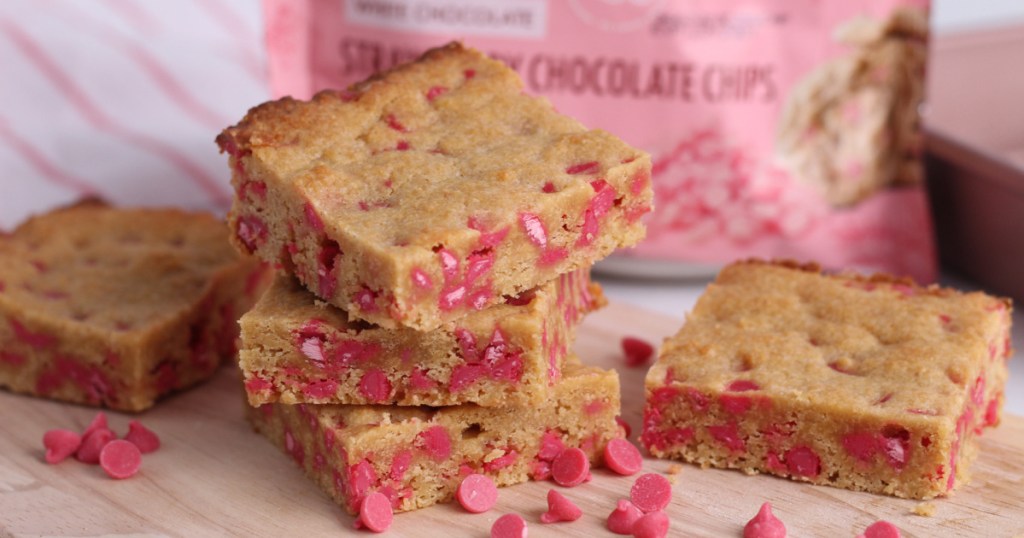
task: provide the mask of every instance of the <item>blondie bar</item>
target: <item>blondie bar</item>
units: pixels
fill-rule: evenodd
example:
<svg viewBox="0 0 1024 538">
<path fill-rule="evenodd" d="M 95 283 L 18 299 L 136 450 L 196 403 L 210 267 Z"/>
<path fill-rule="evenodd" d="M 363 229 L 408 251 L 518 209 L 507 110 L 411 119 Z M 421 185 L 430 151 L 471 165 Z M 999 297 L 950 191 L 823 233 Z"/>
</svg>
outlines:
<svg viewBox="0 0 1024 538">
<path fill-rule="evenodd" d="M 290 455 L 329 496 L 354 515 L 363 496 L 376 491 L 387 495 L 396 511 L 412 510 L 452 499 L 462 478 L 473 473 L 489 475 L 499 487 L 533 479 L 545 479 L 550 475 L 551 463 L 566 447 L 580 447 L 596 464 L 607 441 L 622 435 L 615 418 L 620 408 L 618 376 L 612 371 L 582 366 L 573 355 L 567 361 L 562 379 L 546 404 L 522 408 L 486 408 L 470 404 L 447 407 L 420 407 L 267 404 L 248 410 L 248 418 L 257 430 Z"/>
<path fill-rule="evenodd" d="M 162 395 L 194 384 L 210 376 L 222 361 L 236 355 L 237 315 L 251 307 L 270 274 L 255 258 L 241 257 L 230 248 L 226 224 L 209 215 L 157 209 L 114 209 L 97 202 L 86 202 L 32 218 L 6 236 L 0 236 L 0 384 L 16 392 L 127 411 L 139 411 L 149 407 Z"/>
<path fill-rule="evenodd" d="M 241 317 L 242 343 L 239 358 L 250 405 L 267 403 L 443 405 L 474 403 L 484 406 L 521 406 L 545 403 L 550 388 L 558 379 L 577 325 L 586 313 L 605 304 L 599 285 L 590 282 L 588 268 L 560 276 L 507 302 L 465 316 L 427 333 L 406 328 L 389 330 L 349 319 L 344 311 L 319 301 L 291 277 L 279 276 L 253 310 Z"/>
<path fill-rule="evenodd" d="M 546 100 L 525 95 L 519 77 L 503 64 L 454 42 L 343 91 L 323 91 L 306 103 L 287 98 L 254 107 L 238 125 L 226 129 L 216 140 L 229 156 L 236 196 L 229 218 L 235 245 L 295 274 L 308 289 L 357 318 L 390 328 L 402 326 L 424 331 L 515 296 L 561 274 L 590 265 L 619 247 L 635 245 L 645 233 L 640 217 L 652 208 L 649 156 L 601 130 L 588 130 L 575 120 L 558 114 Z"/>
<path fill-rule="evenodd" d="M 642 442 L 654 456 L 677 458 L 703 465 L 770 473 L 819 484 L 921 499 L 947 494 L 968 479 L 968 469 L 977 452 L 976 436 L 1000 420 L 1010 347 L 1010 301 L 978 292 L 964 293 L 885 276 L 822 275 L 814 265 L 749 261 L 727 266 L 698 302 L 680 332 L 666 341 L 646 379 L 646 401 Z"/>
</svg>

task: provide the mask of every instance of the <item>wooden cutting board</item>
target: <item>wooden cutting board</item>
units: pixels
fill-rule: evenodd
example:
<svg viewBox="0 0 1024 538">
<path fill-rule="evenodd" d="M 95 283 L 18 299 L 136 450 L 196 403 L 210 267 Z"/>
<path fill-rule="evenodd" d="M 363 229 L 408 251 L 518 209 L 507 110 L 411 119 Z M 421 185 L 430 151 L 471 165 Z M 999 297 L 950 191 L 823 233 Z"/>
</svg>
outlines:
<svg viewBox="0 0 1024 538">
<path fill-rule="evenodd" d="M 286 456 L 252 431 L 242 418 L 243 400 L 234 372 L 228 367 L 206 385 L 172 398 L 138 418 L 162 437 L 163 448 L 144 457 L 142 471 L 130 480 L 110 480 L 99 468 L 69 461 L 54 466 L 43 463 L 41 439 L 45 430 L 52 428 L 84 429 L 96 410 L 0 393 L 0 536 L 184 535 L 311 536 L 352 534 L 352 518 L 330 502 Z M 792 536 L 852 537 L 878 518 L 898 524 L 905 536 L 945 536 L 1014 537 L 1024 535 L 1024 419 L 1007 416 L 1001 427 L 984 435 L 972 482 L 951 498 L 934 500 L 934 517 L 913 516 L 911 511 L 919 502 L 803 484 L 766 476 L 747 476 L 735 471 L 703 470 L 686 464 L 678 475 L 670 510 L 672 536 L 742 536 L 742 527 L 764 501 L 770 501 Z M 592 482 L 564 492 L 584 510 L 581 521 L 546 526 L 538 523 L 551 482 L 529 483 L 502 489 L 498 506 L 489 512 L 473 516 L 450 504 L 397 515 L 389 536 L 486 536 L 494 519 L 509 511 L 519 512 L 530 524 L 530 536 L 612 536 L 603 526 L 617 499 L 626 497 L 635 477 L 620 477 L 598 469 Z M 583 360 L 608 367 L 621 367 L 619 340 L 626 334 L 657 342 L 678 330 L 679 320 L 622 305 L 612 305 L 585 320 L 576 347 Z M 642 404 L 643 369 L 621 368 L 624 416 L 637 432 Z M 110 413 L 111 425 L 122 435 L 131 416 Z M 645 472 L 666 472 L 671 462 L 647 459 Z"/>
</svg>

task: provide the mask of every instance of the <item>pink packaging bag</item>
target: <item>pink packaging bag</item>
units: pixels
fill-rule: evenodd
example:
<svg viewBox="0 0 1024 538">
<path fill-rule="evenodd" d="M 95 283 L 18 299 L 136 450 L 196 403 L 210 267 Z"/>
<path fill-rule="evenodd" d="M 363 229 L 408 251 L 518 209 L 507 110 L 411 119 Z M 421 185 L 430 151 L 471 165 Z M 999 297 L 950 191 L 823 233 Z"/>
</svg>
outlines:
<svg viewBox="0 0 1024 538">
<path fill-rule="evenodd" d="M 928 282 L 937 276 L 928 203 L 922 181 L 920 117 L 928 36 L 927 0 L 873 0 L 861 2 L 801 0 L 264 0 L 271 94 L 307 98 L 317 90 L 345 86 L 456 38 L 508 63 L 521 74 L 528 92 L 549 98 L 560 111 L 615 134 L 653 154 L 656 209 L 648 218 L 648 238 L 638 247 L 617 255 L 612 267 L 632 273 L 676 272 L 691 263 L 716 264 L 750 256 L 815 260 L 828 267 L 882 270 Z"/>
</svg>

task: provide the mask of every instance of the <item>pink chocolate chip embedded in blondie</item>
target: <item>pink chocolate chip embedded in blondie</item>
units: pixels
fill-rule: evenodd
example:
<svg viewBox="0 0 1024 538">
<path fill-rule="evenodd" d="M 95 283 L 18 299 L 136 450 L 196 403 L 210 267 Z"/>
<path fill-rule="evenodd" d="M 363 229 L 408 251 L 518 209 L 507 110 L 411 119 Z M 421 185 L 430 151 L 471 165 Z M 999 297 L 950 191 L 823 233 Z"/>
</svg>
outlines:
<svg viewBox="0 0 1024 538">
<path fill-rule="evenodd" d="M 324 91 L 305 102 L 287 98 L 254 107 L 237 125 L 225 129 L 216 141 L 229 156 L 236 196 L 229 218 L 235 245 L 293 274 L 318 297 L 347 311 L 349 315 L 387 328 L 406 327 L 426 331 L 517 295 L 572 270 L 587 267 L 618 248 L 635 245 L 645 234 L 639 217 L 652 208 L 651 158 L 604 131 L 590 129 L 556 112 L 546 100 L 525 95 L 520 78 L 504 64 L 455 43 L 426 52 L 420 59 L 377 75 L 342 92 Z M 255 196 L 250 185 L 263 185 Z"/>
<path fill-rule="evenodd" d="M 8 235 L 0 236 L 0 311 L 0 357 L 17 357 L 0 361 L 0 386 L 19 393 L 127 411 L 141 411 L 153 405 L 161 396 L 206 380 L 223 362 L 234 358 L 238 316 L 254 303 L 264 271 L 256 259 L 239 256 L 229 245 L 227 226 L 211 215 L 159 209 L 117 209 L 90 200 L 31 218 Z"/>
<path fill-rule="evenodd" d="M 934 286 L 923 287 L 884 275 L 822 275 L 816 266 L 751 260 L 727 266 L 699 300 L 682 329 L 662 346 L 658 362 L 648 371 L 642 441 L 651 454 L 703 464 L 779 475 L 819 484 L 920 499 L 944 495 L 968 479 L 968 469 L 977 453 L 976 436 L 998 423 L 1010 351 L 1005 343 L 1010 333 L 1010 301 L 978 292 L 964 293 Z"/>
<path fill-rule="evenodd" d="M 249 408 L 248 418 L 255 428 L 289 455 L 333 499 L 353 514 L 367 494 L 377 492 L 387 495 L 397 513 L 452 500 L 465 476 L 476 474 L 487 476 L 500 487 L 530 480 L 538 464 L 545 462 L 544 448 L 556 442 L 563 447 L 582 449 L 589 461 L 598 462 L 606 442 L 622 434 L 614 418 L 620 409 L 618 377 L 614 372 L 581 365 L 576 357 L 569 357 L 562 377 L 543 405 L 487 408 L 471 404 L 443 407 L 411 406 L 307 405 L 266 404 L 258 408 Z M 585 413 L 582 408 L 597 399 L 606 403 L 598 413 Z"/>
<path fill-rule="evenodd" d="M 564 274 L 509 301 L 471 314 L 428 332 L 402 328 L 388 330 L 350 319 L 344 311 L 318 301 L 291 277 L 279 276 L 255 307 L 240 319 L 242 338 L 239 360 L 250 405 L 271 403 L 350 404 L 386 403 L 402 405 L 449 405 L 473 403 L 489 407 L 543 404 L 560 376 L 565 356 L 569 353 L 576 327 L 586 313 L 606 303 L 599 286 L 591 281 L 586 269 Z"/>
</svg>

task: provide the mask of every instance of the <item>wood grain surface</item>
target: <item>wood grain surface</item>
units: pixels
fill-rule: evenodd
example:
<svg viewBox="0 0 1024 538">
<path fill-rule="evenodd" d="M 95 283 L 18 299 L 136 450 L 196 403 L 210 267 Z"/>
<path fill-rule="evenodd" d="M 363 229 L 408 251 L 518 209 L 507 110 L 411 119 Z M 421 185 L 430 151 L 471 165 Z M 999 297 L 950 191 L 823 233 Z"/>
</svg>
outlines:
<svg viewBox="0 0 1024 538">
<path fill-rule="evenodd" d="M 162 437 L 163 448 L 144 457 L 142 471 L 131 479 L 118 481 L 108 478 L 99 467 L 69 461 L 56 465 L 44 464 L 41 438 L 48 428 L 84 429 L 96 410 L 0 392 L 0 537 L 125 535 L 142 536 L 308 536 L 362 534 L 352 530 L 352 519 L 316 488 L 289 459 L 250 429 L 242 418 L 243 400 L 235 372 L 226 367 L 209 384 L 169 399 L 138 418 Z M 742 536 L 742 526 L 767 499 L 794 537 L 853 537 L 878 518 L 893 521 L 908 537 L 973 536 L 991 538 L 1024 536 L 1024 418 L 1007 416 L 1001 427 L 982 436 L 981 456 L 974 466 L 974 480 L 951 498 L 934 500 L 934 517 L 914 516 L 912 511 L 919 502 L 803 484 L 766 476 L 747 476 L 735 471 L 704 470 L 686 464 L 678 475 L 671 506 L 671 536 Z M 592 482 L 563 492 L 584 510 L 582 520 L 545 526 L 538 522 L 551 482 L 529 483 L 502 489 L 496 509 L 474 516 L 449 503 L 397 516 L 388 536 L 486 536 L 494 519 L 509 511 L 519 512 L 530 524 L 530 536 L 612 536 L 603 525 L 618 498 L 626 497 L 635 477 L 620 477 L 598 469 Z M 678 329 L 678 320 L 621 305 L 612 305 L 586 319 L 575 347 L 585 361 L 614 368 L 621 365 L 619 340 L 626 334 L 658 342 Z M 637 434 L 642 403 L 643 369 L 621 368 L 624 414 Z M 112 428 L 123 435 L 132 416 L 109 413 Z M 645 472 L 666 472 L 672 462 L 647 459 Z"/>
</svg>

